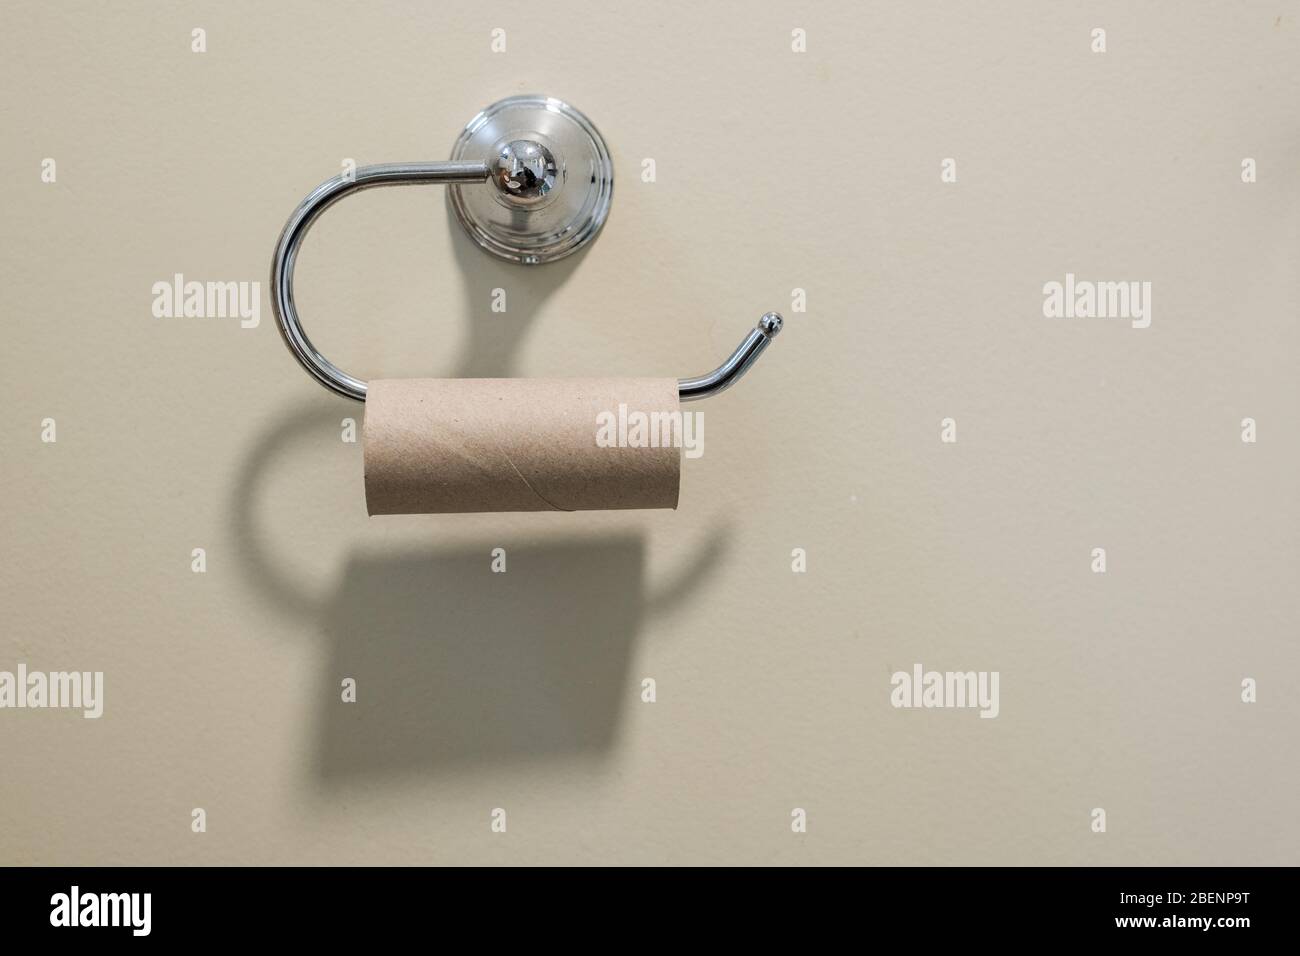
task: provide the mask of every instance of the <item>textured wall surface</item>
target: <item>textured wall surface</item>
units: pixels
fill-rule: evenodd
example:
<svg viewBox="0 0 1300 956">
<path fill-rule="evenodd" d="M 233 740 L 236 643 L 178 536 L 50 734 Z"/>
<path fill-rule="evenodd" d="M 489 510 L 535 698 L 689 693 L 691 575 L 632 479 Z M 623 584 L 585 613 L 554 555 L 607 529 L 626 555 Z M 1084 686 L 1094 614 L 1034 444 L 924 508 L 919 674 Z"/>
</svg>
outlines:
<svg viewBox="0 0 1300 956">
<path fill-rule="evenodd" d="M 409 3 L 11 4 L 0 39 L 0 203 L 4 204 L 0 350 L 0 669 L 103 671 L 103 716 L 62 709 L 0 709 L 0 863 L 1299 863 L 1300 657 L 1297 316 L 1300 293 L 1300 8 L 1295 3 L 863 4 L 558 3 L 536 10 Z M 496 262 L 469 245 L 436 187 L 370 191 L 331 210 L 306 243 L 297 276 L 303 320 L 324 353 L 361 376 L 679 376 L 712 369 L 765 309 L 785 312 L 787 329 L 743 384 L 705 404 L 705 455 L 685 462 L 679 511 L 366 518 L 359 444 L 342 441 L 343 422 L 362 408 L 325 392 L 298 369 L 278 339 L 265 285 L 275 238 L 296 202 L 343 164 L 445 158 L 460 127 L 486 103 L 522 91 L 568 99 L 599 125 L 616 157 L 614 209 L 601 239 L 584 254 L 535 271 Z M 893 673 L 924 669 L 999 673 L 999 711 L 893 707 Z M 154 283 L 186 280 L 260 283 L 260 320 L 154 316 Z M 1046 317 L 1044 285 L 1067 278 L 1150 283 L 1146 318 Z M 507 550 L 507 573 L 491 572 L 492 549 Z"/>
</svg>

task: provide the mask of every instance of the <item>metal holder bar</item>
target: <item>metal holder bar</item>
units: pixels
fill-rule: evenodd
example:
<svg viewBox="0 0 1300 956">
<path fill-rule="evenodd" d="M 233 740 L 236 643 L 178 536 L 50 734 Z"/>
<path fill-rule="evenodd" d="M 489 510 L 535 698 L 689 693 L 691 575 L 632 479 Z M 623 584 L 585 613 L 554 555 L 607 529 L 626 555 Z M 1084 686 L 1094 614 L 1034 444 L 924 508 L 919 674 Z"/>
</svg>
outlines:
<svg viewBox="0 0 1300 956">
<path fill-rule="evenodd" d="M 482 248 L 505 259 L 530 264 L 553 261 L 592 241 L 605 221 L 612 192 L 612 170 L 607 149 L 591 122 L 567 104 L 541 97 L 512 97 L 482 111 L 466 128 L 453 152 L 456 157 L 491 144 L 492 161 L 448 161 L 383 164 L 358 167 L 352 175 L 339 175 L 321 184 L 298 205 L 279 236 L 272 268 L 272 304 L 282 338 L 301 366 L 315 379 L 335 393 L 361 402 L 366 399 L 367 383 L 337 367 L 318 351 L 302 328 L 292 293 L 297 252 L 311 227 L 324 211 L 347 195 L 374 187 L 416 184 L 445 184 L 453 187 L 453 202 L 458 218 Z M 780 314 L 768 311 L 727 360 L 708 374 L 679 380 L 679 397 L 684 403 L 718 394 L 739 380 L 783 327 Z M 544 130 L 522 140 L 513 132 L 521 121 L 529 124 L 523 128 Z M 503 209 L 509 217 L 509 230 L 499 220 Z M 460 186 L 475 186 L 475 191 L 461 192 Z M 566 153 L 577 157 L 565 162 Z"/>
</svg>

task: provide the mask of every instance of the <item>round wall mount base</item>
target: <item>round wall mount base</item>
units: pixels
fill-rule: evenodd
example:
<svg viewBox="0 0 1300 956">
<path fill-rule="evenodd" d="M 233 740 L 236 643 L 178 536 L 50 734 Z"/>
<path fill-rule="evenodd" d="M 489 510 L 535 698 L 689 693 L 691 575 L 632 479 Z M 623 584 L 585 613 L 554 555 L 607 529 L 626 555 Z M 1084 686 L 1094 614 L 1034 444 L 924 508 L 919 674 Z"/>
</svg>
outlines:
<svg viewBox="0 0 1300 956">
<path fill-rule="evenodd" d="M 448 189 L 449 201 L 461 225 L 480 248 L 503 259 L 526 264 L 548 263 L 573 253 L 593 240 L 608 217 L 613 191 L 613 168 L 609 150 L 595 126 L 579 111 L 559 100 L 539 95 L 523 95 L 506 98 L 484 109 L 468 123 L 452 148 L 452 161 L 485 162 L 493 174 L 486 185 L 451 185 Z"/>
</svg>

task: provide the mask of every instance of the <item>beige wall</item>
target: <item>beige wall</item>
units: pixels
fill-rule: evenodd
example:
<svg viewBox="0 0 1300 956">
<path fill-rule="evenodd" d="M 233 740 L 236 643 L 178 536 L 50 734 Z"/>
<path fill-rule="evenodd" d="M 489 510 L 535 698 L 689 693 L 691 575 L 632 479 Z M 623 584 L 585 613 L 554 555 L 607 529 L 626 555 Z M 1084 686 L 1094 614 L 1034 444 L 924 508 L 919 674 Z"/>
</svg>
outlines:
<svg viewBox="0 0 1300 956">
<path fill-rule="evenodd" d="M 828 863 L 1299 863 L 1297 518 L 1300 9 L 1294 4 L 829 4 L 548 4 L 519 10 L 460 4 L 20 4 L 0 34 L 3 363 L 0 668 L 103 670 L 105 715 L 0 709 L 0 863 Z M 706 455 L 688 463 L 678 512 L 366 518 L 359 446 L 340 441 L 340 421 L 361 411 L 310 382 L 279 343 L 265 287 L 274 240 L 295 202 L 341 163 L 444 158 L 461 124 L 495 98 L 532 90 L 568 99 L 595 120 L 614 150 L 617 182 L 609 226 L 587 255 L 533 271 L 496 263 L 467 244 L 436 188 L 371 192 L 331 210 L 304 249 L 297 288 L 308 329 L 326 353 L 360 375 L 685 375 L 711 368 L 765 309 L 785 311 L 788 329 L 742 385 L 706 405 Z M 931 669 L 999 671 L 1001 714 L 892 708 L 890 674 L 919 662 Z M 1043 317 L 1043 284 L 1066 276 L 1152 282 L 1152 325 Z M 151 285 L 180 271 L 190 280 L 262 281 L 261 321 L 153 318 Z M 507 548 L 509 573 L 488 572 L 491 548 Z M 489 311 L 491 288 L 508 289 L 508 313 Z M 359 680 L 359 702 L 339 701 L 346 676 Z M 1258 182 L 1241 183 L 1242 157 L 1257 159 Z M 1092 808 L 1106 808 L 1108 833 L 1090 832 Z M 940 182 L 942 158 L 957 159 L 958 182 Z M 942 418 L 957 420 L 957 444 L 940 442 Z M 791 313 L 791 289 L 807 289 L 807 313 Z M 808 833 L 790 832 L 794 807 L 807 809 Z M 488 49 L 496 26 L 508 29 L 506 54 Z M 656 159 L 658 182 L 639 181 L 642 158 Z M 190 52 L 192 28 L 207 30 L 207 53 Z M 1092 548 L 1107 549 L 1107 573 L 1090 571 Z M 508 833 L 488 828 L 495 807 L 508 810 Z M 191 833 L 192 808 L 207 810 L 207 833 Z M 1242 418 L 1258 421 L 1258 442 L 1241 442 Z M 1258 681 L 1258 703 L 1241 702 L 1242 679 Z M 794 547 L 807 549 L 808 572 L 791 573 Z M 790 52 L 793 28 L 807 30 L 807 53 Z M 1107 53 L 1089 51 L 1096 26 L 1107 29 Z M 640 702 L 644 677 L 657 680 L 657 703 Z M 41 442 L 42 419 L 56 419 L 57 443 Z"/>
</svg>

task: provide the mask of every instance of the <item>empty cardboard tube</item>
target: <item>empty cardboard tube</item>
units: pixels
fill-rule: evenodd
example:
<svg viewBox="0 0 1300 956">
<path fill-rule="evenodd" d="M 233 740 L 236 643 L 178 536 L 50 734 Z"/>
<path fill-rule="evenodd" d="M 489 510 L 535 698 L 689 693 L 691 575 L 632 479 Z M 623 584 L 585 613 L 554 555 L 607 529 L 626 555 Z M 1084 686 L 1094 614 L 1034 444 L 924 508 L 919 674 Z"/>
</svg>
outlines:
<svg viewBox="0 0 1300 956">
<path fill-rule="evenodd" d="M 364 433 L 364 480 L 369 515 L 675 508 L 679 498 L 681 447 L 671 436 L 682 434 L 678 381 L 669 378 L 509 379 L 419 379 L 370 381 L 365 404 Z M 633 428 L 607 426 L 632 420 Z M 648 428 L 635 427 L 643 414 Z"/>
</svg>

